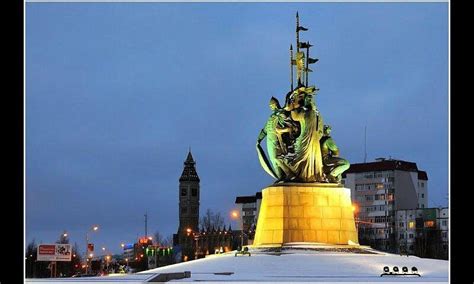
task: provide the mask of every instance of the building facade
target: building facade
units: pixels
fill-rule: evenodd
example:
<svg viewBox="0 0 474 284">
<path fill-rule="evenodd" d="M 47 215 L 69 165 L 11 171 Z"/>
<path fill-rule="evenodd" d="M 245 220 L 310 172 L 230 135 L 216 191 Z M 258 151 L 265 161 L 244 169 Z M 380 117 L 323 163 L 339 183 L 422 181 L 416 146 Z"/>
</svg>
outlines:
<svg viewBox="0 0 474 284">
<path fill-rule="evenodd" d="M 416 163 L 392 159 L 379 158 L 374 162 L 354 164 L 344 173 L 342 182 L 346 188 L 350 188 L 352 201 L 355 207 L 355 213 L 356 223 L 359 234 L 359 243 L 369 245 L 376 249 L 393 252 L 397 252 L 399 248 L 397 235 L 396 214 L 397 210 L 420 209 L 428 208 L 428 178 L 426 172 L 419 170 Z"/>
<path fill-rule="evenodd" d="M 243 234 L 244 241 L 244 245 L 252 244 L 255 234 L 262 197 L 262 193 L 258 191 L 255 195 L 247 196 L 240 196 L 236 197 L 235 203 L 238 211 L 239 211 L 239 221 L 237 224 L 236 230 Z"/>
<path fill-rule="evenodd" d="M 194 244 L 193 239 L 189 236 L 194 232 L 199 232 L 199 216 L 200 194 L 200 179 L 197 173 L 194 159 L 190 150 L 185 161 L 183 171 L 179 180 L 179 189 L 178 193 L 179 199 L 179 225 L 177 233 L 173 237 L 173 246 L 181 246 L 182 256 L 182 260 L 194 259 Z"/>
<path fill-rule="evenodd" d="M 404 253 L 424 257 L 444 259 L 448 259 L 449 251 L 449 212 L 448 208 L 420 208 L 418 209 L 412 209 L 398 210 L 395 214 L 395 223 L 396 225 L 395 234 L 397 241 L 399 253 L 404 254 Z"/>
</svg>

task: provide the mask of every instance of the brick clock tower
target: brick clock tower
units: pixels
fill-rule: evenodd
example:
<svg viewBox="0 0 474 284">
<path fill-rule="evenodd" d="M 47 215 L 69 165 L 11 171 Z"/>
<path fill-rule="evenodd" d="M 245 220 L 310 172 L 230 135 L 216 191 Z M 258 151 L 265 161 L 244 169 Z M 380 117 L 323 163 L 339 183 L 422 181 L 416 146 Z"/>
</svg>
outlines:
<svg viewBox="0 0 474 284">
<path fill-rule="evenodd" d="M 200 180 L 195 167 L 195 161 L 190 150 L 184 163 L 184 168 L 179 181 L 179 226 L 177 234 L 174 235 L 174 245 L 180 245 L 182 249 L 182 259 L 183 261 L 194 259 L 194 247 L 195 243 L 193 235 L 194 232 L 198 232 L 199 218 Z"/>
</svg>

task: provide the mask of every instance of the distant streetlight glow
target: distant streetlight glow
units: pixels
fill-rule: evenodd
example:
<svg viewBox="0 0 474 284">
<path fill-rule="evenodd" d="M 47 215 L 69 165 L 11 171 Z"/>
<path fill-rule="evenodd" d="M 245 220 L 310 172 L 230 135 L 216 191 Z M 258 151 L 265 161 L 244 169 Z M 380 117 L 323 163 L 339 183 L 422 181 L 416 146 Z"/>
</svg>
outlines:
<svg viewBox="0 0 474 284">
<path fill-rule="evenodd" d="M 239 217 L 239 212 L 237 210 L 233 210 L 231 213 L 232 218 L 234 218 L 235 219 Z"/>
<path fill-rule="evenodd" d="M 352 205 L 352 210 L 353 212 L 357 212 L 358 208 L 357 209 L 357 205 L 353 204 L 355 205 Z"/>
</svg>

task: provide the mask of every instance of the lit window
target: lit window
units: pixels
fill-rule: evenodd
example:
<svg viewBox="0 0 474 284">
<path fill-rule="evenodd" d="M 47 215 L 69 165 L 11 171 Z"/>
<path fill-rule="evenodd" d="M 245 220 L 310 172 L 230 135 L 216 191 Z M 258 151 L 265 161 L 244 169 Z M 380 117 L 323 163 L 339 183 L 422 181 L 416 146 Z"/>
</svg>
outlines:
<svg viewBox="0 0 474 284">
<path fill-rule="evenodd" d="M 426 225 L 424 226 L 430 228 L 435 226 L 434 221 L 430 220 L 431 221 L 425 221 L 424 225 Z"/>
<path fill-rule="evenodd" d="M 415 227 L 415 222 L 414 221 L 410 221 L 409 224 L 409 228 L 412 229 Z"/>
</svg>

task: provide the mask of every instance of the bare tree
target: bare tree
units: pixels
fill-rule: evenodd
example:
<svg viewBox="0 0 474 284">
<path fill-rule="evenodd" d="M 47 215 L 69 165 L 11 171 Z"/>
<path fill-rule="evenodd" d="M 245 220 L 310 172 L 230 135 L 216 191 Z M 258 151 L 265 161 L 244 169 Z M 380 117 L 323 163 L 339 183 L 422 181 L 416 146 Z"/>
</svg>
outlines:
<svg viewBox="0 0 474 284">
<path fill-rule="evenodd" d="M 168 235 L 168 237 L 167 237 L 163 240 L 163 244 L 162 245 L 167 247 L 171 247 L 173 244 L 173 237 L 172 235 Z"/>
<path fill-rule="evenodd" d="M 204 215 L 201 219 L 200 222 L 200 226 L 205 229 L 210 229 L 213 227 L 217 229 L 218 228 L 224 226 L 224 219 L 221 213 L 220 212 L 214 213 L 211 209 L 207 209 Z"/>
<path fill-rule="evenodd" d="M 220 212 L 216 212 L 218 213 L 213 214 L 212 218 L 212 222 L 216 229 L 217 228 L 222 228 L 224 225 L 224 219 Z"/>
<path fill-rule="evenodd" d="M 156 231 L 154 234 L 154 242 L 159 245 L 162 245 L 164 238 L 159 231 Z"/>
<path fill-rule="evenodd" d="M 172 246 L 173 242 L 173 238 L 172 235 L 165 237 L 158 231 L 156 231 L 154 235 L 154 239 L 155 243 L 161 246 L 168 247 L 168 246 Z"/>
</svg>

